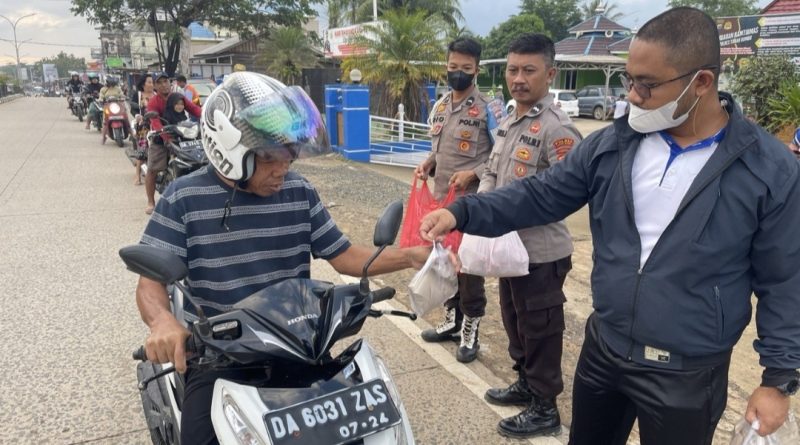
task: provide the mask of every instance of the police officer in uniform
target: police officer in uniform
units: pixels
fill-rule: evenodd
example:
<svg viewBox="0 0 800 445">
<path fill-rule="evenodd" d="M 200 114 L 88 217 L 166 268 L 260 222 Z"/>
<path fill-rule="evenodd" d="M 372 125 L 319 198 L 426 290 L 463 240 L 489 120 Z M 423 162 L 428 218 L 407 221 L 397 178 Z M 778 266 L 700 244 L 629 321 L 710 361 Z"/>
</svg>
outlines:
<svg viewBox="0 0 800 445">
<path fill-rule="evenodd" d="M 503 323 L 509 339 L 509 352 L 519 374 L 519 379 L 508 388 L 488 390 L 484 398 L 491 403 L 502 405 L 527 405 L 526 409 L 516 416 L 501 421 L 497 428 L 501 434 L 514 437 L 527 437 L 545 434 L 557 434 L 560 430 L 560 419 L 555 402 L 556 396 L 563 391 L 561 364 L 565 296 L 562 289 L 567 272 L 571 269 L 572 241 L 564 221 L 529 228 L 518 231 L 530 257 L 529 274 L 524 277 L 500 278 L 500 300 Z M 554 104 L 549 87 L 556 73 L 554 66 L 555 49 L 552 40 L 542 34 L 526 34 L 510 43 L 506 73 L 507 86 L 517 103 L 515 111 L 500 123 L 491 157 L 480 182 L 479 193 L 491 191 L 524 177 L 536 175 L 562 159 L 573 146 L 580 141 L 581 135 L 564 112 Z"/>
<path fill-rule="evenodd" d="M 429 121 L 431 125 L 432 154 L 415 169 L 416 176 L 424 181 L 430 174 L 434 179 L 434 196 L 438 201 L 445 197 L 452 184 L 463 193 L 475 193 L 492 147 L 487 120 L 491 99 L 481 94 L 473 83 L 479 67 L 481 47 L 473 38 L 461 37 L 448 44 L 447 63 L 447 80 L 452 90 L 435 103 Z M 476 358 L 479 348 L 478 333 L 479 323 L 485 312 L 486 300 L 483 277 L 465 274 L 458 274 L 458 293 L 445 303 L 445 319 L 436 327 L 422 332 L 422 338 L 429 342 L 438 342 L 460 337 L 461 341 L 455 357 L 461 362 L 471 362 Z"/>
</svg>

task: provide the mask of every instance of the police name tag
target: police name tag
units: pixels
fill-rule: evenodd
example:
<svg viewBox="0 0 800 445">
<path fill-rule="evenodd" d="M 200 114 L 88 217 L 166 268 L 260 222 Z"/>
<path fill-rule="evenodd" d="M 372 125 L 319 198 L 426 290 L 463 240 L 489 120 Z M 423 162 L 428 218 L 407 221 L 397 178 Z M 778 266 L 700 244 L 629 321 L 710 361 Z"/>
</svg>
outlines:
<svg viewBox="0 0 800 445">
<path fill-rule="evenodd" d="M 644 346 L 644 359 L 664 363 L 670 363 L 670 352 L 652 347 L 648 346 Z"/>
</svg>

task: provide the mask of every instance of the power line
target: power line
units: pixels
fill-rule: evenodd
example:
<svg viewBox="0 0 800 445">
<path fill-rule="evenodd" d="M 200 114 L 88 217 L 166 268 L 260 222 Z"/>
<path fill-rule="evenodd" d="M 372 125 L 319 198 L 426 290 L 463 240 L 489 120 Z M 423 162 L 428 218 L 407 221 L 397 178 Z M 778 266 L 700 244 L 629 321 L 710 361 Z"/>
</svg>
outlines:
<svg viewBox="0 0 800 445">
<path fill-rule="evenodd" d="M 54 43 L 44 42 L 28 41 L 24 41 L 19 44 L 27 44 L 49 46 L 73 47 L 92 48 L 100 45 L 88 45 L 74 44 Z M 14 40 L 10 39 L 0 38 L 0 41 L 14 43 Z"/>
</svg>

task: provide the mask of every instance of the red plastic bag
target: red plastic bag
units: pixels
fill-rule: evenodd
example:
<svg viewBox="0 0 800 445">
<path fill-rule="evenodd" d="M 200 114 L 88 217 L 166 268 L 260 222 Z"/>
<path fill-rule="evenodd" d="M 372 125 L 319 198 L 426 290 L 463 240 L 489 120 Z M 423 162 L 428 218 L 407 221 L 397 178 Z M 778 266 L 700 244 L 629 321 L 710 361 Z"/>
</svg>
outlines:
<svg viewBox="0 0 800 445">
<path fill-rule="evenodd" d="M 425 215 L 435 210 L 446 207 L 458 198 L 454 185 L 452 185 L 444 199 L 440 201 L 436 201 L 428 187 L 427 182 L 423 181 L 421 187 L 417 188 L 417 178 L 415 177 L 411 190 L 407 207 L 407 211 L 402 226 L 400 242 L 400 247 L 428 246 L 432 244 L 422 239 L 419 232 L 421 222 Z M 453 231 L 445 237 L 442 243 L 445 247 L 449 247 L 453 252 L 457 252 L 461 242 L 462 233 L 457 231 Z"/>
</svg>

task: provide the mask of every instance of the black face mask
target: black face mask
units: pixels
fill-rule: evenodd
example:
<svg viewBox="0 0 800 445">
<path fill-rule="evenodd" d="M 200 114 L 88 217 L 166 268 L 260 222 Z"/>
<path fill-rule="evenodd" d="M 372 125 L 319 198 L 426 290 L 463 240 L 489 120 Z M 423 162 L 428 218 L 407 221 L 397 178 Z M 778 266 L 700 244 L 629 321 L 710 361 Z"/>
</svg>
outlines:
<svg viewBox="0 0 800 445">
<path fill-rule="evenodd" d="M 474 74 L 469 74 L 463 71 L 459 70 L 457 71 L 447 71 L 447 77 L 448 85 L 454 90 L 459 91 L 463 91 L 467 89 L 473 84 Z"/>
</svg>

